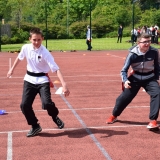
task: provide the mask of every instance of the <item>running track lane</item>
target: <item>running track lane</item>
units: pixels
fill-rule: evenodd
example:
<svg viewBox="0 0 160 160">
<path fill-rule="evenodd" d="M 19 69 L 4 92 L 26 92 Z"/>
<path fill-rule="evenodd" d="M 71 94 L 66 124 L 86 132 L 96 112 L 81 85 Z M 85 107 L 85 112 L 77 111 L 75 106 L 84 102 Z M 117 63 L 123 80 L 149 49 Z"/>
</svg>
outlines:
<svg viewBox="0 0 160 160">
<path fill-rule="evenodd" d="M 101 152 L 106 158 L 108 160 L 112 160 L 108 153 L 103 147 L 101 144 L 96 138 L 89 128 L 87 128 L 86 124 L 84 122 L 81 118 L 73 108 L 71 105 L 66 99 L 63 95 L 60 95 L 63 101 L 65 102 L 69 109 L 71 109 L 72 112 L 77 119 L 80 123 L 82 126 L 86 131 L 89 135 L 92 140 L 96 145 Z M 57 91 L 57 87 L 55 86 L 54 87 Z"/>
</svg>

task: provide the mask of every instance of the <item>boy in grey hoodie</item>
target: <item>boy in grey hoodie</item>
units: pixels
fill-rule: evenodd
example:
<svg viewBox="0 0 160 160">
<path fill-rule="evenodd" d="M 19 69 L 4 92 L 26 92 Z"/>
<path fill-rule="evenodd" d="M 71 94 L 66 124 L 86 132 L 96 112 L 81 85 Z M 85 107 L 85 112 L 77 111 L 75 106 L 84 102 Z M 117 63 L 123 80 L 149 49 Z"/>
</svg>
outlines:
<svg viewBox="0 0 160 160">
<path fill-rule="evenodd" d="M 117 120 L 117 116 L 121 116 L 120 115 L 127 106 L 133 99 L 137 94 L 142 86 L 145 90 L 150 96 L 150 112 L 149 116 L 150 122 L 147 126 L 148 129 L 158 128 L 157 120 L 159 113 L 160 98 L 159 97 L 159 86 L 158 82 L 159 78 L 159 54 L 158 50 L 150 46 L 151 42 L 151 38 L 149 34 L 144 33 L 140 35 L 139 34 L 137 45 L 133 46 L 130 50 L 123 67 L 121 71 L 121 76 L 124 87 L 123 91 L 120 95 L 116 100 L 116 103 L 111 116 L 107 119 L 106 123 L 110 124 L 115 122 Z M 127 74 L 130 67 L 132 68 L 132 73 L 128 76 Z"/>
</svg>

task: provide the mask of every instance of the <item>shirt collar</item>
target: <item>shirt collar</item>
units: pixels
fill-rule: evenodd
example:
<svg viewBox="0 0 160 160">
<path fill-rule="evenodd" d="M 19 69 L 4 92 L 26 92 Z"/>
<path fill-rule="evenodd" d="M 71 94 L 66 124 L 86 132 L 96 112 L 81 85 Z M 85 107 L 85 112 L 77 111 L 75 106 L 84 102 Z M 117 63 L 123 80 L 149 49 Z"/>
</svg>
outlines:
<svg viewBox="0 0 160 160">
<path fill-rule="evenodd" d="M 36 51 L 36 52 L 41 50 L 42 48 L 42 44 L 38 49 L 34 49 L 34 47 L 31 43 L 31 49 L 32 51 Z"/>
</svg>

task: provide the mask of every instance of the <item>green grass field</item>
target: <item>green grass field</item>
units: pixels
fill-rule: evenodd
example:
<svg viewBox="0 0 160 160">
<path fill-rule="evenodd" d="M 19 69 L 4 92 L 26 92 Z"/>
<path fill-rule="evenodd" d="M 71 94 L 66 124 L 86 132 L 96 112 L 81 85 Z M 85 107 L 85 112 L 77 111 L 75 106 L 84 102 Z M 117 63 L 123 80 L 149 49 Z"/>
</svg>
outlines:
<svg viewBox="0 0 160 160">
<path fill-rule="evenodd" d="M 68 39 L 64 40 L 47 40 L 47 48 L 52 51 L 57 51 L 64 50 L 62 51 L 81 50 L 85 50 L 87 49 L 86 40 L 84 39 Z M 122 39 L 122 43 L 117 43 L 117 38 L 108 38 L 92 39 L 92 50 L 120 50 L 129 49 L 132 45 L 132 43 L 129 43 L 130 37 L 125 37 Z M 1 45 L 2 51 L 19 51 L 21 48 L 23 44 L 10 44 L 6 45 Z M 151 45 L 159 49 L 160 47 L 160 45 Z M 44 40 L 43 43 L 44 46 L 46 46 L 46 40 Z M 26 43 L 31 43 L 28 41 L 26 41 Z"/>
</svg>

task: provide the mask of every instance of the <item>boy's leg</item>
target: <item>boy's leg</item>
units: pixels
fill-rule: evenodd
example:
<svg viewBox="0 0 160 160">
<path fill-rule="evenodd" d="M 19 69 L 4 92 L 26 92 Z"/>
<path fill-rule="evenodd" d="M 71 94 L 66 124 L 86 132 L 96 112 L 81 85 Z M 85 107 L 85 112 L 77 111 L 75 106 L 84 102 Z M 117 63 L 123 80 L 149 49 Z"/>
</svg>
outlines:
<svg viewBox="0 0 160 160">
<path fill-rule="evenodd" d="M 116 103 L 114 108 L 112 112 L 112 116 L 108 119 L 107 119 L 106 123 L 114 123 L 116 121 L 116 117 L 120 115 L 127 106 L 133 99 L 137 94 L 141 86 L 136 83 L 131 83 L 131 87 L 130 89 L 126 89 L 125 87 L 124 91 L 121 94 L 116 100 Z"/>
<path fill-rule="evenodd" d="M 117 44 L 119 41 L 119 36 L 118 34 Z"/>
<path fill-rule="evenodd" d="M 140 86 L 135 84 L 134 82 L 132 85 L 131 83 L 131 87 L 130 89 L 126 89 L 126 87 L 124 90 L 121 94 L 116 100 L 116 102 L 115 106 L 113 110 L 113 115 L 117 117 L 118 116 L 120 115 L 127 106 L 133 99 L 137 94 L 140 88 Z"/>
<path fill-rule="evenodd" d="M 23 92 L 21 105 L 20 105 L 22 112 L 24 115 L 29 125 L 33 125 L 37 124 L 38 120 L 36 117 L 32 107 L 32 105 L 36 95 L 37 95 L 37 91 L 33 84 L 32 84 L 28 82 L 24 81 Z"/>
<path fill-rule="evenodd" d="M 57 106 L 56 108 L 54 101 L 53 103 L 51 99 L 50 84 L 48 83 L 43 83 L 45 84 L 41 84 L 39 87 L 39 92 L 41 99 L 42 103 L 42 107 L 45 111 L 46 109 L 48 113 L 50 116 L 56 117 L 57 116 L 59 112 Z"/>
<path fill-rule="evenodd" d="M 158 82 L 155 80 L 149 82 L 145 84 L 144 83 L 144 87 L 146 91 L 150 96 L 150 112 L 149 117 L 150 121 L 148 125 L 147 126 L 148 129 L 152 130 L 153 129 L 157 129 L 155 130 L 159 129 L 159 126 L 157 122 L 157 119 L 159 115 L 160 98 L 159 95 L 160 97 L 160 91 Z"/>
<path fill-rule="evenodd" d="M 120 44 L 122 41 L 122 34 L 120 37 Z"/>
<path fill-rule="evenodd" d="M 51 98 L 50 87 L 49 83 L 45 83 L 41 85 L 39 90 L 40 98 L 41 96 L 42 105 L 43 109 L 46 109 L 48 113 L 48 115 L 50 115 L 51 116 L 53 120 L 57 125 L 60 129 L 64 127 L 64 124 L 62 120 L 57 116 L 59 112 L 57 107 L 56 107 L 54 102 L 52 102 Z"/>
<path fill-rule="evenodd" d="M 31 130 L 27 133 L 27 137 L 32 137 L 36 135 L 40 132 L 42 131 L 42 130 L 41 126 L 37 123 L 38 121 L 38 119 L 37 119 L 33 110 L 32 105 L 36 95 L 37 95 L 37 91 L 36 86 L 28 82 L 24 81 L 23 95 L 22 97 L 21 108 L 22 112 L 24 115 L 29 125 L 33 125 L 32 126 Z"/>
<path fill-rule="evenodd" d="M 88 51 L 89 49 L 89 47 L 88 40 L 86 40 L 87 48 Z"/>
<path fill-rule="evenodd" d="M 158 82 L 155 80 L 148 82 L 144 87 L 146 91 L 150 96 L 150 110 L 149 119 L 152 120 L 157 120 L 159 115 L 160 103 L 160 90 Z"/>
<path fill-rule="evenodd" d="M 92 46 L 91 48 L 91 44 L 89 40 L 86 40 L 86 45 L 87 43 L 88 49 L 86 50 L 91 50 Z"/>
</svg>

